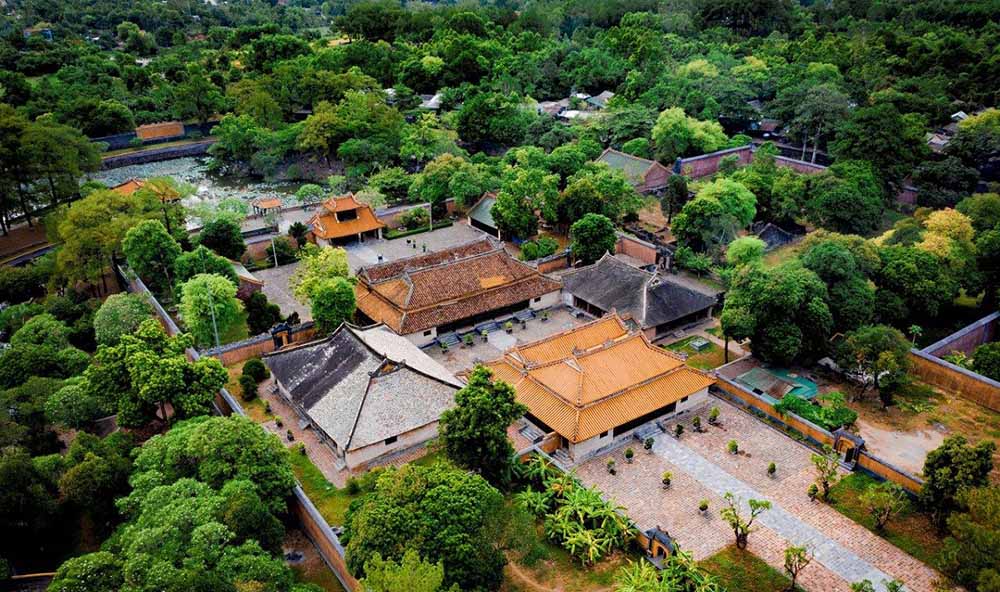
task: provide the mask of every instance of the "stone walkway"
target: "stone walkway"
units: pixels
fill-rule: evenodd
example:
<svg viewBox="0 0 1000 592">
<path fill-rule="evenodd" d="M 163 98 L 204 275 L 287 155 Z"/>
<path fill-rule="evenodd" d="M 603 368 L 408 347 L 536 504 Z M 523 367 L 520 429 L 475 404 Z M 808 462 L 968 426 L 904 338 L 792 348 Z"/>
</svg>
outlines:
<svg viewBox="0 0 1000 592">
<path fill-rule="evenodd" d="M 894 579 L 873 566 L 857 555 L 811 526 L 803 522 L 776 503 L 772 502 L 772 508 L 759 515 L 758 521 L 794 545 L 807 547 L 813 554 L 815 559 L 848 582 L 855 582 L 867 579 L 876 584 L 876 589 L 883 590 L 882 582 Z M 743 502 L 744 511 L 748 512 L 747 499 L 767 499 L 764 495 L 707 460 L 686 446 L 679 440 L 665 434 L 657 437 L 653 451 L 695 478 L 700 483 L 719 496 L 730 493 Z"/>
<path fill-rule="evenodd" d="M 634 444 L 637 453 L 632 464 L 625 461 L 622 448 L 599 456 L 575 467 L 581 479 L 625 507 L 629 516 L 643 529 L 660 525 L 699 561 L 733 543 L 733 532 L 718 514 L 725 503 L 722 496 L 729 490 L 742 499 L 767 499 L 775 508 L 761 515 L 749 540 L 749 551 L 782 572 L 784 549 L 791 544 L 806 544 L 817 557 L 799 576 L 802 587 L 811 592 L 849 592 L 850 584 L 865 577 L 879 586 L 883 579 L 900 579 L 909 592 L 936 592 L 940 574 L 824 503 L 809 500 L 805 492 L 817 475 L 811 461 L 812 450 L 725 401 L 712 397 L 708 406 L 683 418 L 684 434 L 679 441 L 664 433 L 650 454 Z M 705 418 L 711 406 L 719 406 L 721 413 L 718 425 L 708 425 Z M 673 473 L 671 488 L 663 490 L 659 482 L 664 470 Z M 608 457 L 617 459 L 618 475 L 611 476 L 604 465 Z M 727 451 L 727 442 L 736 439 L 741 453 L 733 455 Z M 696 414 L 702 418 L 703 431 L 696 433 L 691 422 Z M 709 511 L 703 514 L 696 509 L 700 500 L 709 502 Z M 777 473 L 770 477 L 765 470 L 770 462 L 776 463 Z"/>
</svg>

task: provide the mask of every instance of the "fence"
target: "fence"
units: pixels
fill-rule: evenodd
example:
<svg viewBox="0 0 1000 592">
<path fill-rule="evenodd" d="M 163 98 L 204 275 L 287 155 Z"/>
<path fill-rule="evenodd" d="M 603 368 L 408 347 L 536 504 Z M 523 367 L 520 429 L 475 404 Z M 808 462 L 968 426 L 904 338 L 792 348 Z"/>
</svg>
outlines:
<svg viewBox="0 0 1000 592">
<path fill-rule="evenodd" d="M 346 591 L 353 592 L 359 588 L 358 583 L 349 572 L 346 565 L 344 549 L 336 535 L 300 486 L 296 484 L 289 506 L 290 512 L 299 519 L 303 530 L 317 548 L 321 557 Z M 157 316 L 170 335 L 179 334 L 179 328 L 140 279 L 116 265 L 119 278 L 132 292 L 147 295 Z M 235 414 L 246 418 L 246 414 L 240 403 L 223 387 L 219 392 L 215 402 L 215 409 L 218 414 L 228 416 Z M 191 361 L 198 361 L 203 355 L 193 348 L 189 348 L 186 352 Z M 269 342 L 273 343 L 270 336 L 266 336 Z"/>
<path fill-rule="evenodd" d="M 713 388 L 714 393 L 752 412 L 766 417 L 773 423 L 802 436 L 807 443 L 819 448 L 826 446 L 834 447 L 838 439 L 830 432 L 792 413 L 779 413 L 773 405 L 756 394 L 740 386 L 724 376 L 718 375 L 718 368 L 715 374 L 717 381 Z M 870 452 L 862 448 L 857 458 L 856 470 L 860 469 L 864 472 L 878 479 L 890 481 L 898 484 L 912 494 L 918 493 L 924 483 L 921 479 L 883 460 Z"/>
<path fill-rule="evenodd" d="M 223 365 L 228 366 L 275 351 L 277 349 L 275 337 L 268 333 L 263 333 L 244 340 L 209 349 L 202 352 L 203 355 L 218 358 Z M 311 320 L 291 328 L 288 341 L 282 342 L 281 346 L 309 341 L 315 337 L 315 327 Z"/>
</svg>

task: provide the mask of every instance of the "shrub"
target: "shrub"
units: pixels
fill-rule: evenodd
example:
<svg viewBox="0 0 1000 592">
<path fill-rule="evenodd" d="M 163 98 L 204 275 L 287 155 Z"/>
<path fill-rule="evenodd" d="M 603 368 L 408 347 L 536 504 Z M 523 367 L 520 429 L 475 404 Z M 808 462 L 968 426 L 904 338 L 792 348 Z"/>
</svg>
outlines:
<svg viewBox="0 0 1000 592">
<path fill-rule="evenodd" d="M 547 257 L 555 253 L 559 247 L 558 242 L 554 239 L 548 236 L 544 236 L 532 241 L 527 241 L 521 244 L 521 259 L 527 261 Z"/>
<path fill-rule="evenodd" d="M 430 216 L 428 210 L 422 207 L 417 207 L 404 212 L 400 217 L 400 222 L 402 226 L 409 230 L 414 230 L 428 225 L 430 221 Z"/>
<path fill-rule="evenodd" d="M 739 451 L 739 447 L 737 441 L 731 439 L 727 444 L 727 450 L 732 454 L 737 454 Z"/>
<path fill-rule="evenodd" d="M 712 407 L 709 413 L 708 419 L 711 424 L 716 424 L 720 415 L 720 409 L 717 407 Z"/>
<path fill-rule="evenodd" d="M 815 500 L 819 493 L 819 489 L 816 483 L 812 483 L 807 490 L 807 494 L 810 500 Z"/>
<path fill-rule="evenodd" d="M 634 456 L 634 450 L 630 447 L 625 449 L 624 455 L 627 461 L 631 462 Z"/>
<path fill-rule="evenodd" d="M 695 416 L 692 421 L 692 425 L 694 429 L 697 433 L 701 431 L 701 421 L 700 416 Z"/>
<path fill-rule="evenodd" d="M 661 478 L 661 482 L 664 487 L 669 487 L 672 481 L 672 472 L 667 471 L 662 474 Z"/>
<path fill-rule="evenodd" d="M 770 462 L 767 468 L 767 472 L 768 476 L 773 476 L 776 472 L 776 465 L 774 462 Z"/>
<path fill-rule="evenodd" d="M 784 396 L 774 407 L 780 413 L 792 413 L 829 431 L 833 431 L 839 428 L 853 424 L 857 418 L 857 413 L 846 406 L 844 394 L 834 391 L 817 398 L 826 405 L 818 405 L 794 395 Z"/>
<path fill-rule="evenodd" d="M 654 439 L 651 437 L 649 437 L 644 440 L 644 449 L 648 451 L 652 449 L 654 444 Z"/>
<path fill-rule="evenodd" d="M 143 146 L 143 142 L 142 138 L 138 137 L 134 137 L 128 141 L 128 146 L 134 148 L 138 148 Z"/>
<path fill-rule="evenodd" d="M 270 374 L 268 369 L 260 358 L 255 357 L 248 360 L 243 364 L 242 374 L 250 376 L 258 383 L 270 377 Z"/>
<path fill-rule="evenodd" d="M 709 505 L 709 501 L 706 499 L 702 499 L 699 503 L 699 510 L 702 512 L 706 512 L 708 509 Z"/>
<path fill-rule="evenodd" d="M 251 376 L 243 373 L 238 380 L 241 390 L 243 401 L 253 401 L 258 395 L 258 385 L 256 380 Z"/>
<path fill-rule="evenodd" d="M 680 437 L 684 431 L 684 428 L 682 424 L 679 423 L 675 425 L 674 432 L 675 437 L 680 438 Z"/>
</svg>

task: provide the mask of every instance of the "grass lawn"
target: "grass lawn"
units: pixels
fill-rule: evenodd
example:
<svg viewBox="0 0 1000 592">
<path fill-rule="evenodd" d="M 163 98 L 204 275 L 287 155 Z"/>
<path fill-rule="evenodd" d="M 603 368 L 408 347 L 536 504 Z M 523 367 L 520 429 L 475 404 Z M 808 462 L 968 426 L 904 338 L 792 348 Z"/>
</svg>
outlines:
<svg viewBox="0 0 1000 592">
<path fill-rule="evenodd" d="M 860 500 L 860 495 L 868 488 L 879 483 L 874 479 L 861 473 L 852 473 L 836 484 L 831 491 L 832 505 L 836 510 L 884 538 L 912 556 L 932 566 L 938 566 L 937 552 L 941 547 L 943 538 L 925 515 L 919 512 L 909 500 L 903 510 L 889 521 L 884 532 L 875 531 L 872 519 Z"/>
<path fill-rule="evenodd" d="M 687 355 L 687 365 L 702 370 L 710 370 L 719 367 L 725 363 L 724 352 L 722 347 L 710 341 L 707 347 L 700 351 L 696 350 L 690 346 L 690 342 L 700 337 L 697 335 L 692 335 L 681 340 L 664 346 L 668 350 Z M 738 355 L 731 351 L 729 358 L 731 361 L 739 357 Z"/>
<path fill-rule="evenodd" d="M 803 241 L 797 241 L 797 242 L 785 245 L 777 248 L 765 254 L 763 259 L 765 264 L 769 267 L 773 267 L 779 265 L 799 256 L 803 249 Z"/>
<path fill-rule="evenodd" d="M 537 524 L 535 538 L 525 546 L 529 549 L 521 558 L 509 557 L 511 562 L 505 570 L 505 577 L 501 590 L 506 592 L 532 591 L 541 588 L 566 592 L 596 592 L 610 589 L 620 568 L 638 557 L 632 557 L 622 552 L 615 553 L 592 566 L 584 567 L 563 548 L 545 538 L 541 524 Z"/>
<path fill-rule="evenodd" d="M 337 488 L 331 483 L 326 478 L 307 456 L 299 453 L 297 449 L 289 455 L 293 471 L 305 492 L 328 523 L 333 526 L 343 525 L 347 508 L 356 496 L 349 495 L 346 490 Z"/>
<path fill-rule="evenodd" d="M 788 577 L 748 551 L 738 549 L 735 545 L 731 545 L 698 563 L 701 567 L 718 578 L 722 588 L 731 592 L 781 592 L 787 590 L 790 582 Z"/>
</svg>

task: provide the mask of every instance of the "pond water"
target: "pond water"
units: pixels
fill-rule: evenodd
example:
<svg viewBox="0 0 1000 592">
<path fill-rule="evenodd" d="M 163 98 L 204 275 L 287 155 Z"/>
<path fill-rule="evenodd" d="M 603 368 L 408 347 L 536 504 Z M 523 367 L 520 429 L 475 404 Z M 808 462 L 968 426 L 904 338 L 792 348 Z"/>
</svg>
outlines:
<svg viewBox="0 0 1000 592">
<path fill-rule="evenodd" d="M 145 179 L 153 177 L 171 177 L 177 181 L 193 185 L 196 189 L 195 194 L 181 202 L 187 207 L 211 204 L 229 198 L 240 198 L 249 201 L 259 197 L 283 197 L 292 195 L 302 185 L 298 183 L 270 183 L 243 177 L 224 177 L 207 172 L 208 157 L 187 157 L 152 163 L 134 165 L 93 173 L 88 178 L 101 182 L 109 186 L 114 186 L 131 179 Z"/>
</svg>

